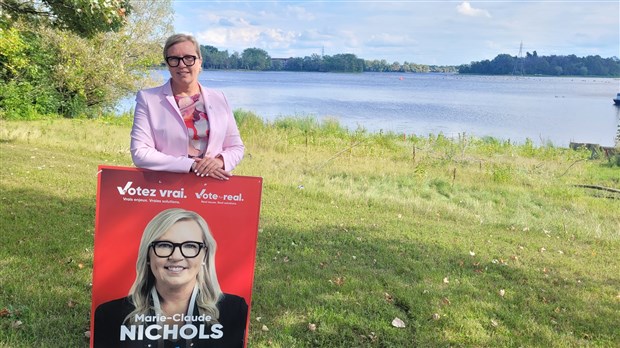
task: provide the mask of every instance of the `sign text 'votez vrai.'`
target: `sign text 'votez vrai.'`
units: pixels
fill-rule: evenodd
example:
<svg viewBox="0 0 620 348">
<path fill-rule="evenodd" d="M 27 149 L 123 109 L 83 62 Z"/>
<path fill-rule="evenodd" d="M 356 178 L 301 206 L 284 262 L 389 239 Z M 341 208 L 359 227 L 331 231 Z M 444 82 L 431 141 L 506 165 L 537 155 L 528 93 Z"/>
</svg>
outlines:
<svg viewBox="0 0 620 348">
<path fill-rule="evenodd" d="M 185 200 L 189 198 L 199 199 L 201 203 L 212 204 L 236 204 L 244 201 L 243 194 L 239 192 L 231 193 L 219 193 L 211 192 L 206 188 L 202 188 L 199 192 L 186 193 L 184 187 L 173 189 L 161 189 L 149 187 L 135 186 L 132 181 L 127 181 L 124 186 L 116 186 L 118 193 L 124 201 L 135 202 L 162 203 L 166 203 L 179 204 L 181 200 Z"/>
</svg>

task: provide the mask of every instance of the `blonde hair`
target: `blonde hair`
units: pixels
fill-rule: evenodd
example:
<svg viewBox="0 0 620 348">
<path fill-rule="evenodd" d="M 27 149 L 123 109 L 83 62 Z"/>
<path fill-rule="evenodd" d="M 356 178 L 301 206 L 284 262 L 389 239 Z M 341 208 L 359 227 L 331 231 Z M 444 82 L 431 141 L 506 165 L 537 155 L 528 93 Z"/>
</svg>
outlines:
<svg viewBox="0 0 620 348">
<path fill-rule="evenodd" d="M 198 58 L 202 60 L 202 57 L 199 43 L 197 41 L 192 35 L 186 34 L 174 34 L 167 39 L 164 46 L 163 51 L 163 55 L 164 61 L 166 61 L 168 49 L 174 45 L 179 43 L 188 41 L 192 43 L 195 47 L 196 53 Z"/>
<path fill-rule="evenodd" d="M 142 236 L 136 263 L 136 278 L 129 292 L 129 298 L 135 309 L 124 319 L 133 322 L 136 315 L 147 315 L 153 310 L 150 298 L 150 291 L 155 285 L 156 280 L 149 265 L 149 252 L 151 244 L 164 234 L 176 223 L 182 221 L 195 221 L 203 233 L 203 241 L 206 246 L 206 252 L 205 261 L 197 276 L 197 283 L 199 291 L 196 301 L 200 314 L 208 315 L 217 322 L 219 311 L 216 305 L 222 295 L 215 267 L 215 256 L 217 245 L 205 220 L 198 214 L 192 211 L 176 208 L 160 211 L 147 225 Z"/>
</svg>

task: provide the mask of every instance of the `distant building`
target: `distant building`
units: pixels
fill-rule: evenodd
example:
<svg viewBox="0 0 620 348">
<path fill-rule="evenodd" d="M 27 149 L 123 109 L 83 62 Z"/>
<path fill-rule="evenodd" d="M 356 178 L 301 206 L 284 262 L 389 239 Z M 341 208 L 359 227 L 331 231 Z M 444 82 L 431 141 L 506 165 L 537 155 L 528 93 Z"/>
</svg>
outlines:
<svg viewBox="0 0 620 348">
<path fill-rule="evenodd" d="M 290 58 L 271 58 L 272 65 L 275 62 L 280 62 L 284 65 L 286 64 L 289 59 L 292 59 Z"/>
</svg>

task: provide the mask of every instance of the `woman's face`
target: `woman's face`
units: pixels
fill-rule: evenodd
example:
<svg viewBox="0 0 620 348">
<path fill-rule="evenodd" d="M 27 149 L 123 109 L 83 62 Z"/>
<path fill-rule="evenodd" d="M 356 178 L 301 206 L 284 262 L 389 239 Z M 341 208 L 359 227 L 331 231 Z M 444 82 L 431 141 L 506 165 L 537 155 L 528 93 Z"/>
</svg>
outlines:
<svg viewBox="0 0 620 348">
<path fill-rule="evenodd" d="M 183 60 L 181 59 L 178 66 L 174 67 L 168 66 L 169 71 L 171 75 L 172 82 L 179 87 L 187 87 L 197 83 L 202 61 L 198 56 L 194 44 L 189 41 L 183 41 L 168 48 L 166 56 L 169 57 L 175 57 L 180 58 L 186 56 L 196 56 L 197 58 L 192 66 L 187 66 Z"/>
<path fill-rule="evenodd" d="M 206 253 L 205 248 L 201 249 L 196 257 L 190 258 L 184 256 L 181 251 L 181 246 L 175 246 L 171 255 L 167 257 L 160 257 L 156 255 L 152 247 L 149 250 L 150 268 L 156 279 L 156 287 L 162 289 L 161 287 L 166 287 L 170 289 L 189 287 L 193 287 L 196 282 L 198 273 L 201 269 L 202 263 L 205 259 Z M 186 220 L 177 222 L 165 233 L 156 241 L 166 241 L 174 243 L 181 243 L 189 241 L 203 243 L 203 234 L 198 224 L 192 220 Z M 188 251 L 184 253 L 188 256 Z"/>
</svg>

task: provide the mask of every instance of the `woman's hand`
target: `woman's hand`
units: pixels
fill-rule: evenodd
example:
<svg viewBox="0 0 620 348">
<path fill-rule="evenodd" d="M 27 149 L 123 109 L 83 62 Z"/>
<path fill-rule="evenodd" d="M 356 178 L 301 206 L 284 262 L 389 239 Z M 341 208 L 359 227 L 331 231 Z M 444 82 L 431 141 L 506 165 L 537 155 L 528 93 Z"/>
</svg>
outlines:
<svg viewBox="0 0 620 348">
<path fill-rule="evenodd" d="M 198 176 L 209 176 L 221 180 L 229 180 L 227 179 L 233 175 L 231 173 L 223 169 L 224 165 L 223 159 L 220 157 L 212 158 L 206 157 L 201 159 L 196 157 L 195 162 L 192 166 L 192 171 Z"/>
</svg>

